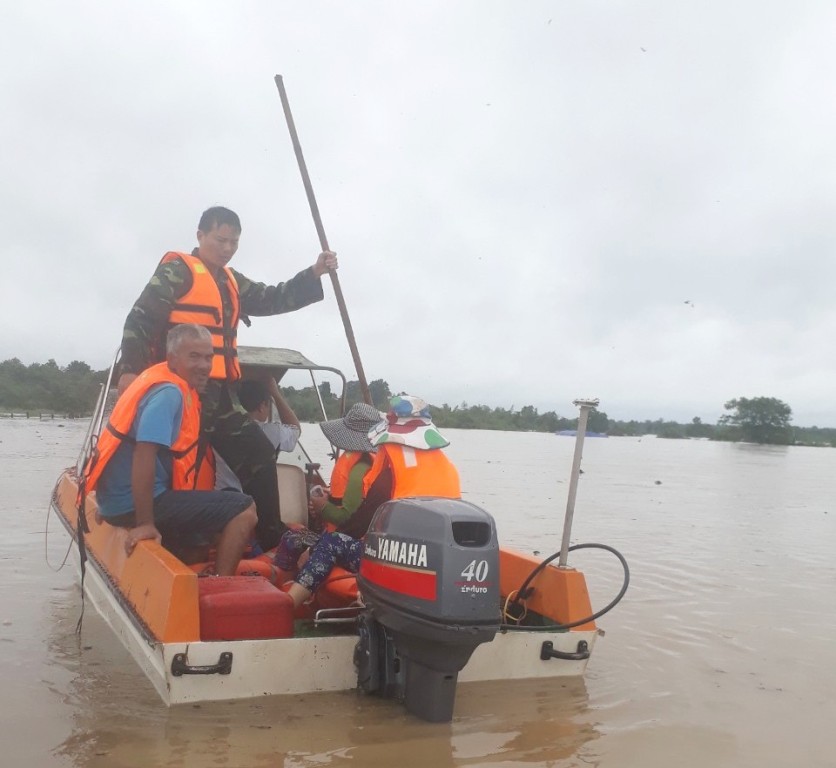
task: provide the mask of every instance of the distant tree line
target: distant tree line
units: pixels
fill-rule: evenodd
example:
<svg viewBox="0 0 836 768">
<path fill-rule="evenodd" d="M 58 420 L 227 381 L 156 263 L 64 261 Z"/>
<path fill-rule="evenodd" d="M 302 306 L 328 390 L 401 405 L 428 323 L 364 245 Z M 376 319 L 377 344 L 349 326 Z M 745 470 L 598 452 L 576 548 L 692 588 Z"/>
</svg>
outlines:
<svg viewBox="0 0 836 768">
<path fill-rule="evenodd" d="M 74 417 L 91 415 L 102 384 L 106 379 L 107 371 L 94 371 L 87 363 L 77 360 L 64 367 L 59 367 L 53 358 L 42 364 L 36 363 L 25 366 L 17 357 L 0 363 L 0 413 L 19 412 L 31 413 L 50 412 Z"/>
<path fill-rule="evenodd" d="M 698 416 L 685 424 L 662 419 L 622 421 L 611 419 L 602 411 L 590 412 L 587 430 L 615 436 L 638 436 L 650 434 L 669 439 L 703 439 L 752 442 L 767 444 L 794 444 L 836 446 L 836 428 L 796 427 L 791 424 L 791 407 L 777 398 L 764 397 L 742 398 L 727 401 L 723 407 L 727 412 L 716 425 L 704 423 Z M 23 412 L 34 413 L 49 412 L 72 416 L 87 416 L 92 412 L 101 384 L 106 380 L 107 370 L 95 371 L 85 362 L 75 361 L 61 368 L 54 360 L 26 365 L 15 358 L 0 362 L 0 413 Z M 531 404 L 518 409 L 462 404 L 453 406 L 446 403 L 432 408 L 434 422 L 440 427 L 513 431 L 554 432 L 577 429 L 577 417 L 569 418 L 552 411 L 541 413 Z M 302 422 L 316 422 L 321 420 L 320 398 L 329 419 L 339 416 L 340 397 L 332 391 L 330 382 L 322 382 L 315 390 L 313 386 L 303 388 L 283 387 L 284 395 Z M 392 390 L 384 379 L 369 382 L 369 390 L 375 406 L 382 411 L 387 410 Z M 346 390 L 346 406 L 363 400 L 358 381 L 349 381 Z"/>
</svg>

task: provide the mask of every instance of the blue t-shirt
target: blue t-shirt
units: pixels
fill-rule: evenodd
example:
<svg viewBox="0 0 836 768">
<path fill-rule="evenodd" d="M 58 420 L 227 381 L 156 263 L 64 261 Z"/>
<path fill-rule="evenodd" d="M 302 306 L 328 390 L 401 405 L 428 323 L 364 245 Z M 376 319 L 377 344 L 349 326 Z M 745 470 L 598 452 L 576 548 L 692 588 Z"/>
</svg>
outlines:
<svg viewBox="0 0 836 768">
<path fill-rule="evenodd" d="M 179 434 L 183 410 L 183 398 L 177 385 L 164 383 L 152 387 L 140 400 L 135 418 L 128 434 L 138 442 L 154 443 L 169 449 Z M 133 511 L 135 507 L 131 485 L 131 478 L 134 449 L 134 443 L 124 441 L 118 448 L 103 472 L 96 489 L 99 510 L 103 517 L 111 517 Z M 154 488 L 154 498 L 172 487 L 172 467 L 171 454 L 162 450 L 157 455 Z"/>
</svg>

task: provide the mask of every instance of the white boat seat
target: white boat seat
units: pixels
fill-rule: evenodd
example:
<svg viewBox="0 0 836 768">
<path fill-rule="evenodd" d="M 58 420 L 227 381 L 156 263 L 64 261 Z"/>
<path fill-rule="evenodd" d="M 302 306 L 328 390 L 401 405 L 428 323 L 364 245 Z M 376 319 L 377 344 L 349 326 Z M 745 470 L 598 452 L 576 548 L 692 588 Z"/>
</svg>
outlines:
<svg viewBox="0 0 836 768">
<path fill-rule="evenodd" d="M 298 523 L 308 526 L 308 503 L 304 472 L 300 467 L 288 464 L 277 463 L 277 471 L 281 519 L 285 524 Z"/>
</svg>

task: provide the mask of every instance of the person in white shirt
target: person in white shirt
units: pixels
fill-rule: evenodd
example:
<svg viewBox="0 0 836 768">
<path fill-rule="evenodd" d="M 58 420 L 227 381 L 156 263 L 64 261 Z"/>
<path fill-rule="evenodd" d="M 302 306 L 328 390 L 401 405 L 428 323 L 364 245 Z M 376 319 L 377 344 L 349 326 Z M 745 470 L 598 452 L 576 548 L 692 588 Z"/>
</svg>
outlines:
<svg viewBox="0 0 836 768">
<path fill-rule="evenodd" d="M 276 454 L 280 451 L 290 452 L 295 449 L 301 430 L 300 423 L 296 415 L 281 393 L 274 378 L 270 376 L 265 380 L 249 379 L 241 381 L 239 395 L 240 401 L 250 416 L 262 429 L 275 448 Z M 233 472 L 216 452 L 216 477 L 215 486 L 216 490 L 232 490 L 241 491 L 241 483 Z M 278 421 L 270 421 L 271 409 L 271 401 L 277 406 Z"/>
</svg>

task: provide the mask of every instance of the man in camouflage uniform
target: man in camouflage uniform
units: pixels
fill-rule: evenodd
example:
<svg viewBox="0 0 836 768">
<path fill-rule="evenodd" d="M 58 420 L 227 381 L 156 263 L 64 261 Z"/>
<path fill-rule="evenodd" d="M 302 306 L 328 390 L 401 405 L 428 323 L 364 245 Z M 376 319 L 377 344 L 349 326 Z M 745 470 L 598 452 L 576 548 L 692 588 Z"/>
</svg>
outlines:
<svg viewBox="0 0 836 768">
<path fill-rule="evenodd" d="M 285 528 L 280 519 L 274 448 L 260 427 L 247 414 L 238 400 L 237 383 L 230 374 L 230 364 L 235 353 L 225 337 L 223 353 L 227 363 L 226 378 L 211 378 L 201 396 L 202 414 L 202 433 L 240 479 L 244 492 L 255 499 L 259 520 L 255 535 L 264 550 L 276 545 Z M 165 359 L 165 341 L 175 304 L 191 290 L 194 278 L 191 269 L 181 257 L 162 261 L 129 313 L 124 328 L 121 352 L 121 372 L 118 387 L 120 393 L 147 367 Z M 324 298 L 320 278 L 330 270 L 337 268 L 336 254 L 327 251 L 320 254 L 316 262 L 287 282 L 271 285 L 255 282 L 234 270 L 230 270 L 238 286 L 240 317 L 249 326 L 248 316 L 269 316 L 296 310 Z M 197 236 L 199 246 L 192 251 L 213 277 L 221 298 L 224 326 L 229 325 L 234 315 L 228 277 L 224 268 L 237 250 L 241 229 L 239 217 L 229 209 L 216 206 L 204 212 L 199 222 Z"/>
</svg>

